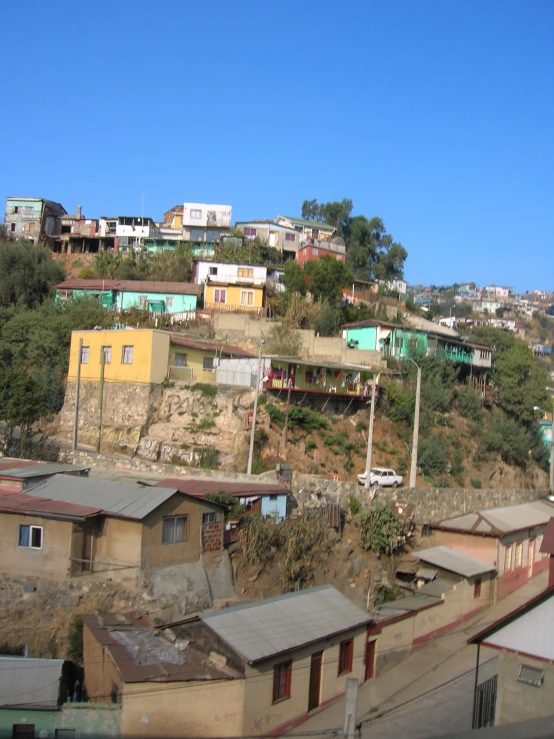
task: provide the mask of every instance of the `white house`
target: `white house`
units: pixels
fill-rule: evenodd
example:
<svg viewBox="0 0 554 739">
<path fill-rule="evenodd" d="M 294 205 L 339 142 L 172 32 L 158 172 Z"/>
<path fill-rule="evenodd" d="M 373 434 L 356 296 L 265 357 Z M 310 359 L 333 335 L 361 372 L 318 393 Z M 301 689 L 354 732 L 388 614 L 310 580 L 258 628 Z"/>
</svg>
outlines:
<svg viewBox="0 0 554 739">
<path fill-rule="evenodd" d="M 314 221 L 305 219 L 279 215 L 275 220 L 276 224 L 285 226 L 289 228 L 297 231 L 307 239 L 330 240 L 336 229 L 327 223 Z"/>
<path fill-rule="evenodd" d="M 232 214 L 232 206 L 227 205 L 196 203 L 184 203 L 183 210 L 182 225 L 185 227 L 221 227 L 228 228 L 231 226 Z"/>
<path fill-rule="evenodd" d="M 284 225 L 271 220 L 251 220 L 253 221 L 239 222 L 235 224 L 236 229 L 242 232 L 247 239 L 253 239 L 257 238 L 261 240 L 271 247 L 279 249 L 282 252 L 289 252 L 296 254 L 303 238 L 302 234 L 298 230 L 291 226 Z"/>
<path fill-rule="evenodd" d="M 197 284 L 204 284 L 209 281 L 212 284 L 223 284 L 227 285 L 240 284 L 249 284 L 262 286 L 266 284 L 267 278 L 267 267 L 262 265 L 255 265 L 220 262 L 198 260 L 193 263 L 193 281 Z"/>
<path fill-rule="evenodd" d="M 485 290 L 488 297 L 506 298 L 510 296 L 513 292 L 512 288 L 493 285 L 491 286 L 486 286 Z"/>
<path fill-rule="evenodd" d="M 151 218 L 140 216 L 126 216 L 106 217 L 102 216 L 99 222 L 100 237 L 115 237 L 115 247 L 133 247 L 142 246 L 147 238 L 159 238 L 159 228 Z"/>
</svg>

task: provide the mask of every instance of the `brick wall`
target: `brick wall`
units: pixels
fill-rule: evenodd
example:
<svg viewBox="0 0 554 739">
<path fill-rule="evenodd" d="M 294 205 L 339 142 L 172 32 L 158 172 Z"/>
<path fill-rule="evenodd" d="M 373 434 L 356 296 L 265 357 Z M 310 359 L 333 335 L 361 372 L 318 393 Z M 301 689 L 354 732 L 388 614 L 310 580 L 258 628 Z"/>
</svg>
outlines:
<svg viewBox="0 0 554 739">
<path fill-rule="evenodd" d="M 223 528 L 221 523 L 215 523 L 213 524 L 207 524 L 202 526 L 202 544 L 203 552 L 220 551 L 223 547 Z"/>
</svg>

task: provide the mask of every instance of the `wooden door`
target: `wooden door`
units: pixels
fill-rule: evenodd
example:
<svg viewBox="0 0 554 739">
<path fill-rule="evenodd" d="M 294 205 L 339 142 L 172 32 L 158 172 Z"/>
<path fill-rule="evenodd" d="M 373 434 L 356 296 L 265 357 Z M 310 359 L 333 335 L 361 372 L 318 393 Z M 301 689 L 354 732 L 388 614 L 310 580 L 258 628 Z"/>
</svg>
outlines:
<svg viewBox="0 0 554 739">
<path fill-rule="evenodd" d="M 320 702 L 321 681 L 322 659 L 323 652 L 322 651 L 312 654 L 311 659 L 310 673 L 309 690 L 309 695 L 308 712 L 318 707 Z"/>
<path fill-rule="evenodd" d="M 92 571 L 93 548 L 94 542 L 94 533 L 91 526 L 85 526 L 83 534 L 82 569 L 83 572 L 88 571 Z"/>
<path fill-rule="evenodd" d="M 365 671 L 364 680 L 368 680 L 373 678 L 374 674 L 375 648 L 376 640 L 370 641 L 368 640 L 366 644 L 365 657 Z"/>
</svg>

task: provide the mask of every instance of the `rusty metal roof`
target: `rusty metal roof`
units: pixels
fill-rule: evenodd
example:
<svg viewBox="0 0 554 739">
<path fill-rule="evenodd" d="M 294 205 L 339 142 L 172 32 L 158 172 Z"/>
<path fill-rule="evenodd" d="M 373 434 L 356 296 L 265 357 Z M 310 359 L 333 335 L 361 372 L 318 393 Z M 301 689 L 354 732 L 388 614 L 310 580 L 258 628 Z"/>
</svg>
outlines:
<svg viewBox="0 0 554 739">
<path fill-rule="evenodd" d="M 178 479 L 170 478 L 157 483 L 155 487 L 168 488 L 174 488 L 181 492 L 197 497 L 202 498 L 207 494 L 227 493 L 239 497 L 244 497 L 281 494 L 286 495 L 290 494 L 290 490 L 284 486 L 279 484 L 249 483 L 220 481 L 216 480 L 194 479 L 189 478 L 185 479 Z"/>
<path fill-rule="evenodd" d="M 81 520 L 85 518 L 101 514 L 102 510 L 98 508 L 54 500 L 19 492 L 6 492 L 0 487 L 0 512 L 49 517 L 61 517 L 73 520 Z"/>
<path fill-rule="evenodd" d="M 19 657 L 0 657 L 0 707 L 7 708 L 50 710 L 56 710 L 59 704 L 60 692 L 60 684 L 64 663 L 63 659 L 34 659 Z"/>
<path fill-rule="evenodd" d="M 554 516 L 549 521 L 543 536 L 543 540 L 540 548 L 540 552 L 552 555 L 554 555 Z"/>
<path fill-rule="evenodd" d="M 193 283 L 134 280 L 86 279 L 73 278 L 64 281 L 55 286 L 57 290 L 117 290 L 123 292 L 148 292 L 164 294 L 200 295 L 202 291 L 202 286 Z"/>
<path fill-rule="evenodd" d="M 242 676 L 237 670 L 221 661 L 214 659 L 191 641 L 178 639 L 171 641 L 167 638 L 145 617 L 136 617 L 133 613 L 88 614 L 82 617 L 83 622 L 100 645 L 107 647 L 107 651 L 125 683 L 194 681 L 232 679 Z"/>
<path fill-rule="evenodd" d="M 470 556 L 447 546 L 438 546 L 432 548 L 412 553 L 421 561 L 467 578 L 495 571 L 495 566 Z"/>
</svg>

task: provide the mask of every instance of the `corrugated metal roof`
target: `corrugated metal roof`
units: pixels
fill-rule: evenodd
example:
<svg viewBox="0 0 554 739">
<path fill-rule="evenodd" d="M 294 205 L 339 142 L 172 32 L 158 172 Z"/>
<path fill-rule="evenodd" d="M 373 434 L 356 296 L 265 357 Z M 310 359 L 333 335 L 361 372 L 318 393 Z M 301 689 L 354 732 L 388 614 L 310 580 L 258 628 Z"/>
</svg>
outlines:
<svg viewBox="0 0 554 739">
<path fill-rule="evenodd" d="M 126 517 L 140 520 L 157 508 L 174 494 L 178 492 L 176 488 L 162 488 L 107 481 L 91 478 L 86 478 L 63 475 L 56 475 L 51 478 L 25 492 L 24 496 L 42 497 L 63 502 L 81 505 L 94 504 L 105 511 Z"/>
<path fill-rule="evenodd" d="M 124 292 L 148 292 L 166 294 L 200 295 L 202 287 L 193 283 L 133 280 L 119 280 L 83 279 L 76 278 L 66 280 L 56 285 L 56 289 L 63 290 L 118 290 Z"/>
<path fill-rule="evenodd" d="M 0 488 L 0 511 L 7 513 L 21 513 L 26 515 L 49 516 L 60 516 L 74 520 L 80 520 L 87 517 L 97 515 L 102 512 L 100 509 L 88 506 L 48 499 L 36 496 L 31 496 L 18 490 L 17 492 L 4 492 L 4 488 Z"/>
<path fill-rule="evenodd" d="M 332 586 L 326 585 L 249 604 L 237 606 L 217 612 L 200 614 L 200 618 L 220 637 L 249 663 L 254 663 L 371 622 L 372 618 Z"/>
<path fill-rule="evenodd" d="M 62 676 L 64 660 L 58 659 L 39 659 L 0 657 L 0 706 L 30 709 L 55 710 L 58 706 L 60 687 L 59 682 Z"/>
<path fill-rule="evenodd" d="M 419 594 L 429 597 L 435 597 L 442 600 L 443 595 L 450 590 L 456 585 L 463 581 L 459 578 L 451 579 L 443 577 L 437 577 L 435 580 L 428 582 L 418 590 Z"/>
<path fill-rule="evenodd" d="M 453 573 L 461 575 L 464 577 L 471 577 L 494 571 L 495 567 L 492 565 L 467 555 L 461 552 L 446 546 L 438 546 L 422 551 L 412 553 L 422 561 Z"/>
<path fill-rule="evenodd" d="M 549 520 L 543 536 L 543 540 L 540 548 L 540 552 L 549 554 L 554 555 L 554 517 Z"/>
<path fill-rule="evenodd" d="M 27 478 L 51 475 L 60 473 L 77 472 L 89 470 L 91 466 L 75 466 L 67 464 L 47 463 L 38 463 L 34 465 L 27 464 L 25 465 L 20 465 L 4 468 L 0 468 L 0 476 L 5 476 L 20 478 Z"/>
<path fill-rule="evenodd" d="M 438 603 L 442 600 L 440 596 L 434 596 L 422 594 L 418 591 L 414 596 L 405 596 L 390 602 L 379 605 L 379 611 L 408 612 L 414 612 Z"/>
<path fill-rule="evenodd" d="M 170 478 L 157 483 L 156 487 L 165 488 L 174 488 L 181 492 L 194 496 L 201 497 L 207 494 L 228 493 L 237 497 L 257 495 L 273 495 L 277 494 L 286 495 L 290 494 L 290 490 L 283 485 L 275 484 L 249 483 L 220 481 L 216 480 L 196 479 L 178 479 Z"/>
<path fill-rule="evenodd" d="M 489 509 L 444 520 L 438 523 L 430 524 L 432 528 L 455 530 L 470 533 L 479 533 L 492 536 L 499 537 L 509 533 L 533 528 L 547 523 L 554 514 L 554 504 L 545 500 L 538 500 L 516 505 Z"/>
</svg>

